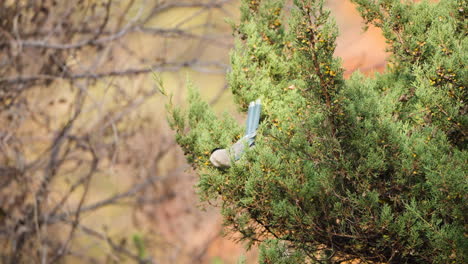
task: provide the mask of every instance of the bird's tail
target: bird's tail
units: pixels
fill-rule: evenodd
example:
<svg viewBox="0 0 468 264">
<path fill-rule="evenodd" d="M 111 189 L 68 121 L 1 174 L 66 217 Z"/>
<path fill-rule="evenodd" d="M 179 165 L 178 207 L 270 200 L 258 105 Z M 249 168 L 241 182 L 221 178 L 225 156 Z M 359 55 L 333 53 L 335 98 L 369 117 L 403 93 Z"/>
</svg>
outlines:
<svg viewBox="0 0 468 264">
<path fill-rule="evenodd" d="M 256 131 L 258 128 L 260 119 L 261 111 L 261 103 L 260 99 L 258 99 L 254 102 L 249 103 L 248 115 L 246 125 L 246 129 L 245 136 L 248 140 L 248 144 L 249 146 L 253 145 L 255 136 L 256 135 Z"/>
<path fill-rule="evenodd" d="M 253 118 L 254 110 L 255 106 L 255 102 L 251 101 L 248 108 L 248 114 L 246 122 L 246 126 L 245 135 L 243 136 L 247 136 L 249 133 L 251 129 L 251 125 Z"/>
</svg>

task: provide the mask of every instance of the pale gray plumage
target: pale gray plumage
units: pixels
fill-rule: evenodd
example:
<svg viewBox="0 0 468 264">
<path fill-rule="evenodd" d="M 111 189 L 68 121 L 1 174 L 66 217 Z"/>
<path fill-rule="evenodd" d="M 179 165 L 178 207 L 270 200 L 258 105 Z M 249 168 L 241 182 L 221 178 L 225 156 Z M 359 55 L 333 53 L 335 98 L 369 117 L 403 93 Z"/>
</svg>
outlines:
<svg viewBox="0 0 468 264">
<path fill-rule="evenodd" d="M 249 104 L 247 121 L 246 122 L 246 126 L 245 135 L 228 149 L 217 149 L 213 151 L 210 157 L 210 161 L 215 167 L 222 168 L 227 168 L 231 166 L 231 162 L 239 160 L 244 152 L 246 146 L 251 147 L 254 143 L 256 134 L 259 124 L 261 112 L 261 103 L 260 99 L 256 100 L 256 101 Z"/>
<path fill-rule="evenodd" d="M 213 152 L 210 157 L 210 161 L 215 167 L 222 168 L 226 168 L 230 167 L 231 160 L 228 151 L 225 149 L 218 149 L 214 151 Z"/>
</svg>

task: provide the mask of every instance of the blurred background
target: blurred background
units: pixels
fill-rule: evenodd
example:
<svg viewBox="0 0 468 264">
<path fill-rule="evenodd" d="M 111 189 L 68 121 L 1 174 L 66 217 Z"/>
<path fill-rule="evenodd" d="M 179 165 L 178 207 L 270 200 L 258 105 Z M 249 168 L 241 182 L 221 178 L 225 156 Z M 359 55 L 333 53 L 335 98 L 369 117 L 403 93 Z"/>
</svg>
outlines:
<svg viewBox="0 0 468 264">
<path fill-rule="evenodd" d="M 226 20 L 239 21 L 239 0 L 24 0 L 2 0 L 0 4 L 0 262 L 8 263 L 236 263 L 243 258 L 248 263 L 256 263 L 257 253 L 256 247 L 248 251 L 236 239 L 236 234 L 225 234 L 216 204 L 201 204 L 198 200 L 195 187 L 198 178 L 189 168 L 166 123 L 165 110 L 166 97 L 161 94 L 161 88 L 174 95 L 173 102 L 184 105 L 186 82 L 193 82 L 218 113 L 227 112 L 241 119 L 232 100 L 224 75 L 229 69 L 229 54 L 234 42 L 232 31 Z M 379 31 L 372 27 L 364 34 L 362 21 L 349 0 L 329 0 L 328 5 L 332 10 L 340 30 L 336 55 L 342 57 L 346 78 L 357 69 L 371 76 L 376 71 L 382 71 L 385 65 L 385 42 Z"/>
</svg>

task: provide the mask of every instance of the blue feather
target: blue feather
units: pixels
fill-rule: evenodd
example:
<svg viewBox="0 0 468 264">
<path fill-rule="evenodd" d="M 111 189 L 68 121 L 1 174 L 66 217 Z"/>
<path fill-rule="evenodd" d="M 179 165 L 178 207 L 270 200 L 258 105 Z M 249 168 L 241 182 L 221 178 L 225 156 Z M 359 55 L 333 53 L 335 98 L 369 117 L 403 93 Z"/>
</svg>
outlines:
<svg viewBox="0 0 468 264">
<path fill-rule="evenodd" d="M 250 102 L 248 109 L 248 116 L 246 121 L 246 125 L 245 134 L 244 136 L 248 136 L 249 133 L 251 129 L 251 124 L 253 117 L 253 111 L 255 106 L 254 102 Z"/>
<path fill-rule="evenodd" d="M 261 110 L 261 104 L 260 99 L 257 99 L 256 102 L 256 111 L 254 117 L 254 121 L 253 131 L 251 132 L 256 132 L 257 128 L 258 130 L 259 125 Z"/>
<path fill-rule="evenodd" d="M 260 119 L 261 109 L 261 103 L 259 99 L 258 99 L 254 102 L 254 105 L 252 109 L 252 113 L 249 117 L 249 126 L 247 132 L 246 137 L 248 141 L 248 145 L 250 146 L 254 144 L 254 139 L 256 134 L 256 130 L 258 129 Z"/>
</svg>

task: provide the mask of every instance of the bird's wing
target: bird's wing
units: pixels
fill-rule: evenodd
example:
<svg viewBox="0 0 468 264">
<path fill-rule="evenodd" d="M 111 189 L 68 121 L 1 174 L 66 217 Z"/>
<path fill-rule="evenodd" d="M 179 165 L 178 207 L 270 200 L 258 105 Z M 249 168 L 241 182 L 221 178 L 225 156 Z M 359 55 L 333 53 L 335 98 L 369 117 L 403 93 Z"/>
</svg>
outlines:
<svg viewBox="0 0 468 264">
<path fill-rule="evenodd" d="M 239 160 L 244 152 L 245 148 L 245 147 L 247 144 L 246 139 L 244 138 L 242 138 L 233 144 L 229 150 L 230 153 L 235 161 Z"/>
</svg>

